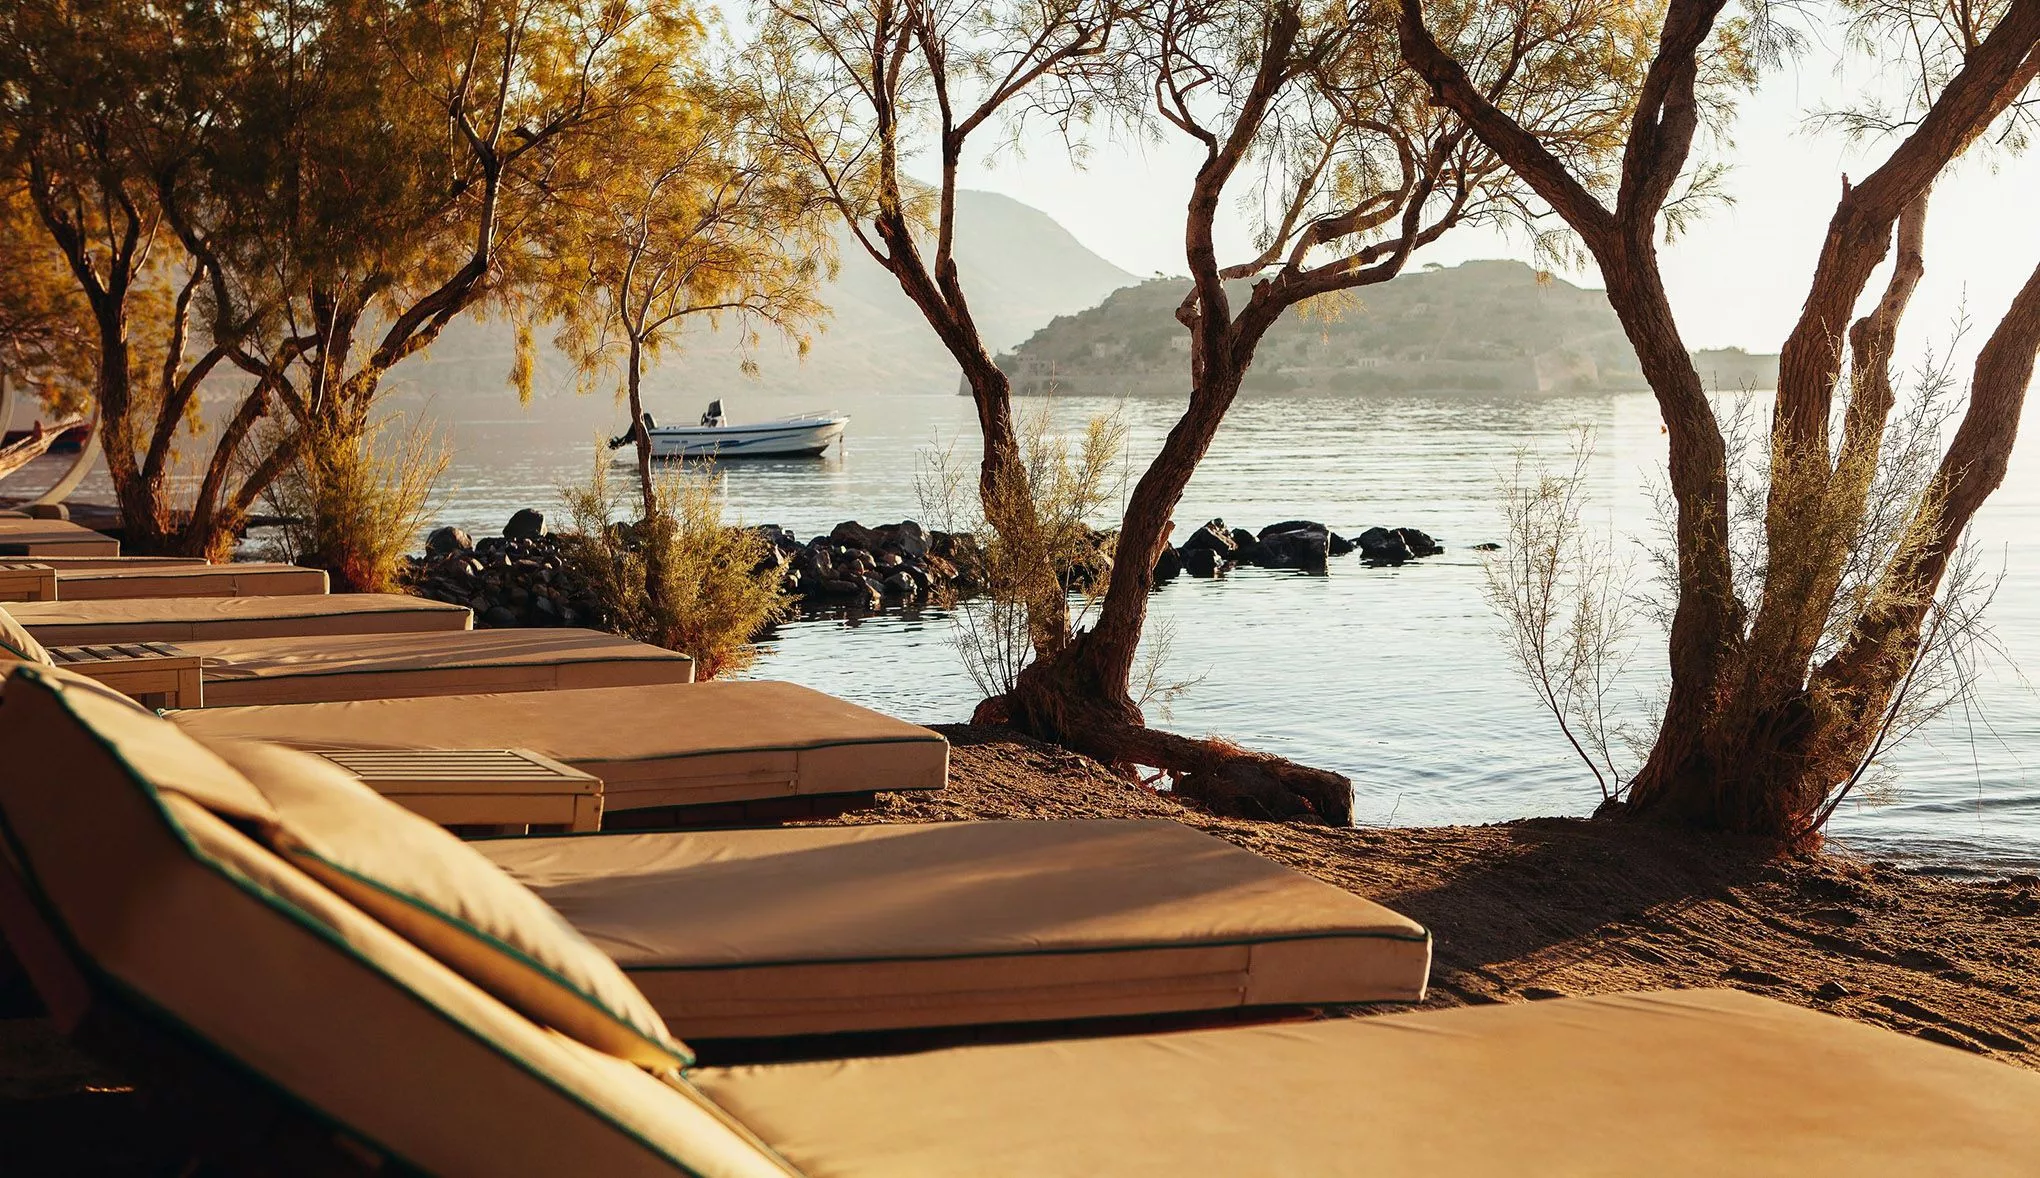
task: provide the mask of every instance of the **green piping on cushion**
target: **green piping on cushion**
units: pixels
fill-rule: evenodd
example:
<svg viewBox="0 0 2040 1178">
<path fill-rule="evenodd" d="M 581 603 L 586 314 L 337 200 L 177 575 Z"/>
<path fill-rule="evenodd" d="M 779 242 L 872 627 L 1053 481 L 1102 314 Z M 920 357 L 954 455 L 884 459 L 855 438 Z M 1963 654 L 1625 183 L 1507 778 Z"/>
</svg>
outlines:
<svg viewBox="0 0 2040 1178">
<path fill-rule="evenodd" d="M 685 1049 L 675 1050 L 674 1046 L 657 1038 L 547 966 L 515 946 L 474 925 L 423 900 L 321 855 L 300 844 L 283 854 L 288 855 L 301 854 L 361 884 L 421 911 L 462 932 L 518 962 L 577 997 L 644 1042 L 677 1061 L 682 1069 L 696 1062 L 693 1053 Z"/>
<path fill-rule="evenodd" d="M 334 930 L 284 898 L 202 851 L 162 806 L 156 786 L 82 719 L 79 726 L 117 762 L 149 799 L 160 822 L 194 859 L 383 979 L 435 1017 L 485 1047 L 658 1157 L 672 1164 L 691 1178 L 707 1177 L 579 1095 L 508 1048 L 424 998 L 353 947 Z M 80 949 L 33 876 L 32 862 L 0 809 L 0 837 L 6 837 L 24 874 L 24 881 L 45 911 L 45 917 L 75 955 L 95 976 L 107 977 L 123 990 L 128 988 Z M 335 1125 L 399 1160 L 402 1156 L 351 1126 L 340 1123 L 258 1071 L 258 1080 L 328 1123 Z M 32 669 L 23 672 L 49 688 L 68 713 L 67 685 L 38 674 Z M 744 1134 L 797 1178 L 801 1172 L 746 1129 Z M 164 1016 L 174 1026 L 219 1052 L 202 1034 L 167 1012 Z M 729 1114 L 703 1095 L 704 1106 L 729 1120 Z"/>
<path fill-rule="evenodd" d="M 353 675 L 397 675 L 446 670 L 518 670 L 613 664 L 693 663 L 691 657 L 673 652 L 660 651 L 659 653 L 625 657 L 609 655 L 583 659 L 548 658 L 531 662 L 442 662 L 413 667 L 372 667 L 332 670 L 285 668 L 269 673 L 257 672 L 223 677 L 218 681 L 256 683 L 278 679 L 343 677 Z M 238 667 L 230 662 L 222 667 L 204 667 L 209 677 L 217 671 L 234 672 Z M 227 705 L 232 706 L 265 706 L 261 705 Z"/>
<path fill-rule="evenodd" d="M 789 958 L 780 960 L 670 965 L 649 964 L 623 967 L 626 973 L 711 972 L 818 965 L 847 965 L 926 961 L 964 961 L 982 959 L 1076 957 L 1110 954 L 1234 947 L 1326 940 L 1385 940 L 1411 944 L 1432 944 L 1431 931 L 1421 927 L 1418 933 L 1348 931 L 1231 938 L 1136 945 L 1081 947 L 1043 950 L 1039 949 L 990 950 L 947 954 L 936 953 L 824 958 Z"/>
<path fill-rule="evenodd" d="M 637 764 L 684 760 L 702 757 L 760 753 L 818 751 L 832 748 L 892 744 L 932 745 L 937 744 L 947 745 L 947 739 L 939 734 L 931 733 L 926 736 L 901 735 L 895 736 L 832 739 L 806 743 L 783 743 L 768 745 L 742 745 L 667 753 L 638 757 L 574 759 L 569 764 Z"/>
</svg>

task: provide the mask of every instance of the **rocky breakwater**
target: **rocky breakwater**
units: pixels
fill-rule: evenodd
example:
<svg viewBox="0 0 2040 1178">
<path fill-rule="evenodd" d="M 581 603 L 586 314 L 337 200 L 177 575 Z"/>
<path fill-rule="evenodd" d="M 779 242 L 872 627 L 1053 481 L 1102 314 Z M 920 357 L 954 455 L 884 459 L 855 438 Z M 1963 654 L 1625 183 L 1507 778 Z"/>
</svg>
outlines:
<svg viewBox="0 0 2040 1178">
<path fill-rule="evenodd" d="M 1331 559 L 1358 552 L 1364 564 L 1395 565 L 1444 551 L 1432 537 L 1416 528 L 1369 528 L 1350 540 L 1313 521 L 1294 520 L 1268 525 L 1257 532 L 1228 527 L 1223 519 L 1213 519 L 1195 530 L 1179 545 L 1166 547 L 1156 563 L 1156 580 L 1168 580 L 1185 573 L 1198 577 L 1215 577 L 1229 568 L 1243 566 L 1325 572 Z"/>
<path fill-rule="evenodd" d="M 974 535 L 928 529 L 913 520 L 868 527 L 849 520 L 802 543 L 792 532 L 771 524 L 758 529 L 771 546 L 763 566 L 778 569 L 785 590 L 811 609 L 850 608 L 875 612 L 889 605 L 917 604 L 969 596 L 982 590 L 983 557 Z"/>
<path fill-rule="evenodd" d="M 544 514 L 527 508 L 514 514 L 500 537 L 485 537 L 478 542 L 458 527 L 441 527 L 429 534 L 424 555 L 411 557 L 410 579 L 413 592 L 430 599 L 468 606 L 474 613 L 478 628 L 578 626 L 601 626 L 603 611 L 593 592 L 566 561 L 559 538 L 547 533 Z"/>
</svg>

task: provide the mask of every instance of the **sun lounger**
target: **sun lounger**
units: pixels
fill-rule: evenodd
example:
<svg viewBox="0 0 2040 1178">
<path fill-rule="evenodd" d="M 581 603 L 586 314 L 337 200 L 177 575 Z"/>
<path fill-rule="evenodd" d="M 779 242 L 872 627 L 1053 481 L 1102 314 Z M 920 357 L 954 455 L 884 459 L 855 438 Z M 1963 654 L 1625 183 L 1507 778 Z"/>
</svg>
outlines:
<svg viewBox="0 0 2040 1178">
<path fill-rule="evenodd" d="M 214 707 L 171 713 L 172 722 L 204 740 L 259 739 L 301 748 L 422 749 L 529 748 L 603 780 L 605 813 L 668 807 L 940 788 L 946 777 L 948 744 L 934 732 L 796 685 L 761 681 L 719 681 L 706 683 L 239 707 Z"/>
<path fill-rule="evenodd" d="M 207 568 L 207 562 L 197 558 L 158 557 L 85 557 L 54 555 L 43 555 L 38 557 L 15 556 L 0 557 L 0 602 L 37 601 L 58 601 L 58 578 L 73 573 L 104 570 L 141 572 L 174 569 Z"/>
<path fill-rule="evenodd" d="M 324 571 L 280 564 L 246 563 L 211 565 L 198 561 L 128 566 L 113 564 L 120 558 L 103 558 L 84 564 L 47 559 L 0 558 L 0 601 L 69 601 L 156 597 L 268 596 L 328 593 L 328 578 Z"/>
<path fill-rule="evenodd" d="M 119 555 L 119 544 L 112 537 L 67 521 L 57 520 L 0 518 L 0 557 L 27 557 L 62 554 L 105 557 Z"/>
<path fill-rule="evenodd" d="M 485 856 L 537 893 L 622 966 L 670 1024 L 692 1039 L 1013 1022 L 1256 1006 L 1421 1000 L 1428 970 L 1430 941 L 1423 927 L 1375 904 L 1170 821 L 1087 821 L 932 823 L 503 839 L 474 843 Z"/>
<path fill-rule="evenodd" d="M 190 666 L 190 686 L 173 698 L 149 700 L 151 705 L 171 708 L 281 703 L 688 683 L 693 679 L 693 662 L 685 655 L 605 633 L 575 629 L 503 630 L 246 638 L 207 642 L 94 644 L 44 647 L 46 658 L 27 651 L 14 657 L 72 667 L 133 695 L 131 676 L 146 676 L 148 692 L 162 692 L 161 677 L 172 657 Z M 33 637 L 19 629 L 20 642 L 7 644 L 25 646 Z M 11 615 L 0 605 L 0 626 Z"/>
<path fill-rule="evenodd" d="M 21 558 L 0 559 L 0 602 L 27 601 L 52 601 L 57 599 L 57 571 L 49 564 Z"/>
<path fill-rule="evenodd" d="M 55 568 L 57 601 L 95 601 L 113 599 L 326 595 L 330 585 L 325 571 L 277 563 L 238 562 L 218 565 L 184 564 L 143 568 L 89 569 Z"/>
<path fill-rule="evenodd" d="M 0 919 L 59 1027 L 77 1033 L 124 1024 L 190 1078 L 238 1084 L 218 1114 L 269 1128 L 261 1139 L 374 1167 L 450 1175 L 711 1175 L 732 1178 L 1010 1173 L 1052 1178 L 1086 1175 L 1517 1175 L 2002 1176 L 2032 1174 L 2040 1076 L 1935 1044 L 1736 992 L 1647 993 L 1260 1027 L 999 1045 L 788 1065 L 672 1070 L 687 1051 L 550 921 L 520 922 L 498 882 L 468 890 L 479 918 L 594 981 L 578 991 L 413 910 L 297 848 L 345 836 L 345 822 L 304 829 L 269 812 L 273 798 L 146 715 L 33 667 L 0 683 L 0 743 L 26 753 L 0 781 Z M 548 1027 L 526 1013 L 543 1005 L 561 1013 Z"/>
<path fill-rule="evenodd" d="M 694 663 L 683 654 L 597 631 L 562 628 L 268 638 L 179 643 L 180 649 L 203 658 L 207 706 L 249 705 L 621 687 L 692 683 Z"/>
<path fill-rule="evenodd" d="M 317 635 L 470 630 L 472 613 L 464 607 L 400 594 L 347 594 L 326 596 L 143 598 L 124 600 L 29 602 L 8 605 L 8 612 L 47 647 L 130 642 L 181 642 Z"/>
</svg>

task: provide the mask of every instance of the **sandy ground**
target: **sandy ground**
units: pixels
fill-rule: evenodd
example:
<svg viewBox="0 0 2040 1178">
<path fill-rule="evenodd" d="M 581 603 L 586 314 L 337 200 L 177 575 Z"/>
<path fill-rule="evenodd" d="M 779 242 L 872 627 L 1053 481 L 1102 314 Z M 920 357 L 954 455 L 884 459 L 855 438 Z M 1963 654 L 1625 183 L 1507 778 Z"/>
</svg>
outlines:
<svg viewBox="0 0 2040 1178">
<path fill-rule="evenodd" d="M 938 821 L 983 818 L 1154 817 L 1175 819 L 1407 913 L 1432 929 L 1437 942 L 1429 1006 L 1512 1001 L 1647 987 L 1731 986 L 1866 1021 L 2026 1067 L 2040 1068 L 2040 877 L 1955 880 L 1829 854 L 1771 863 L 1746 844 L 1577 820 L 1537 819 L 1485 827 L 1336 829 L 1213 818 L 1116 777 L 1084 758 L 1003 732 L 944 728 L 954 745 L 949 787 L 930 796 L 881 795 L 878 806 L 833 821 Z M 0 953 L 0 1173 L 174 1174 L 119 1082 L 54 1035 Z"/>
<path fill-rule="evenodd" d="M 1115 777 L 1085 758 L 1008 734 L 954 727 L 942 729 L 954 745 L 949 788 L 930 796 L 885 795 L 879 808 L 841 821 L 900 821 L 1008 817 L 1171 817 L 1394 908 L 1428 925 L 1436 939 L 1430 1006 L 1531 999 L 1649 987 L 1730 986 L 1877 1024 L 2028 1067 L 2040 1068 L 2040 878 L 1953 880 L 1831 854 L 1769 863 L 1746 843 L 1572 819 L 1536 819 L 1483 827 L 1336 829 L 1215 819 Z"/>
</svg>

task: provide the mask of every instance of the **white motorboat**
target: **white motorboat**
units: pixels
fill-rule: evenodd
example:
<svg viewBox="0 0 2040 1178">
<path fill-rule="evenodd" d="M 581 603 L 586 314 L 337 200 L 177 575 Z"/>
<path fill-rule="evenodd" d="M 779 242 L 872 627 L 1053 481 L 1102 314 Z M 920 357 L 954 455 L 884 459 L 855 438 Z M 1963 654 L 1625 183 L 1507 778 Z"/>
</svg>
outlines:
<svg viewBox="0 0 2040 1178">
<path fill-rule="evenodd" d="M 848 414 L 822 413 L 791 416 L 752 424 L 732 425 L 724 420 L 720 401 L 715 401 L 698 426 L 660 426 L 646 413 L 642 422 L 655 458 L 713 457 L 720 458 L 777 457 L 819 457 L 844 434 L 849 418 Z M 611 440 L 612 449 L 634 444 L 635 430 Z"/>
</svg>

